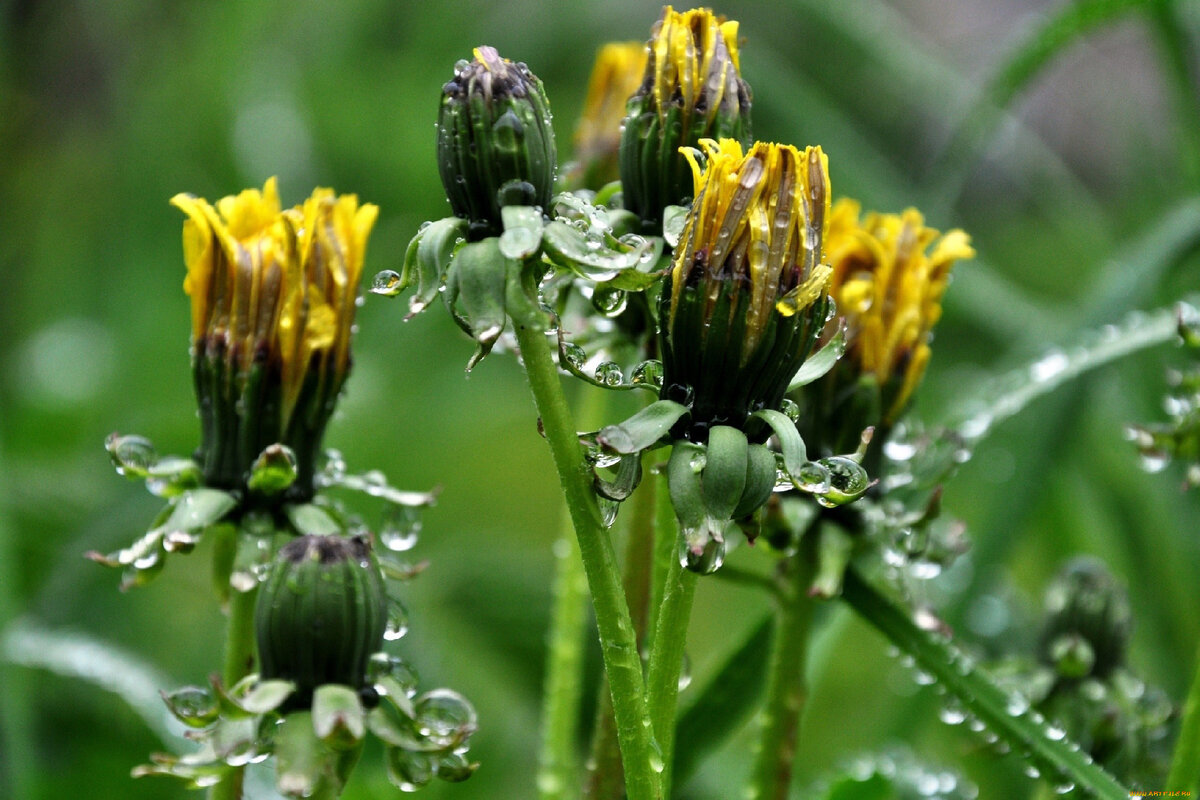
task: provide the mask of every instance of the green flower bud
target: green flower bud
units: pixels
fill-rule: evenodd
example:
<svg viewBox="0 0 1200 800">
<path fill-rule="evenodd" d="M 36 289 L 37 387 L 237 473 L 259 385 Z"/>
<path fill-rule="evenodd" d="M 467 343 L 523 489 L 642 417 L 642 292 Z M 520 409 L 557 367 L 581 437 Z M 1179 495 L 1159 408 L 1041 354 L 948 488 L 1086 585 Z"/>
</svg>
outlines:
<svg viewBox="0 0 1200 800">
<path fill-rule="evenodd" d="M 556 150 L 549 105 L 541 82 L 524 63 L 503 60 L 493 47 L 482 46 L 474 50 L 474 62 L 459 61 L 454 78 L 443 86 L 438 128 L 438 155 L 440 175 L 454 214 L 471 222 L 472 240 L 497 235 L 502 231 L 501 207 L 510 205 L 549 207 L 556 169 Z"/>
<path fill-rule="evenodd" d="M 647 45 L 649 57 L 641 87 L 629 100 L 620 146 L 620 171 L 625 208 L 640 216 L 651 229 L 661 223 L 664 206 L 686 204 L 693 196 L 692 177 L 680 147 L 697 147 L 702 139 L 734 139 L 745 147 L 751 143 L 749 86 L 740 78 L 737 39 L 738 22 L 714 16 L 709 9 L 696 9 L 680 13 L 666 5 Z"/>
<path fill-rule="evenodd" d="M 1039 654 L 1042 661 L 1059 668 L 1064 677 L 1077 678 L 1090 674 L 1103 679 L 1123 663 L 1132 629 L 1132 615 L 1126 591 L 1099 561 L 1091 559 L 1078 559 L 1068 564 L 1054 579 L 1047 590 L 1045 601 L 1046 616 L 1039 640 Z"/>
<path fill-rule="evenodd" d="M 368 542 L 364 537 L 317 536 L 309 535 L 296 538 L 281 548 L 260 591 L 256 607 L 255 624 L 262 679 L 285 679 L 297 683 L 296 705 L 308 705 L 316 688 L 326 684 L 341 684 L 360 691 L 366 684 L 368 657 L 382 648 L 386 622 L 387 600 L 382 574 Z"/>
<path fill-rule="evenodd" d="M 821 263 L 822 238 L 829 197 L 827 160 L 819 147 L 800 151 L 792 146 L 756 143 L 745 155 L 736 140 L 704 141 L 708 164 L 702 168 L 692 153 L 687 154 L 694 173 L 696 196 L 661 296 L 661 346 L 664 376 L 661 398 L 691 406 L 691 430 L 685 434 L 694 441 L 706 441 L 708 429 L 719 424 L 742 429 L 749 414 L 764 409 L 779 411 L 787 386 L 811 350 L 826 320 L 829 307 L 825 288 L 830 269 Z"/>
</svg>

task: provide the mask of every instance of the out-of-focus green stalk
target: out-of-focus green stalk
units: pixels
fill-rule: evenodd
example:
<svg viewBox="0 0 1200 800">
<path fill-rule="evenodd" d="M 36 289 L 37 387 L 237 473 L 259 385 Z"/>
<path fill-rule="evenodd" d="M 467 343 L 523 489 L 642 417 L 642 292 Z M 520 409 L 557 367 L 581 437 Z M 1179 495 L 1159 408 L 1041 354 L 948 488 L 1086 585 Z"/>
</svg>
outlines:
<svg viewBox="0 0 1200 800">
<path fill-rule="evenodd" d="M 619 741 L 622 752 L 629 800 L 653 800 L 661 797 L 658 772 L 652 767 L 654 751 L 647 700 L 634 627 L 624 595 L 614 547 L 600 519 L 590 471 L 577 438 L 577 430 L 564 396 L 557 369 L 546 338 L 543 313 L 531 299 L 533 292 L 514 274 L 507 294 L 508 306 L 535 403 L 574 526 L 596 616 L 606 674 L 610 684 Z"/>
<path fill-rule="evenodd" d="M 1194 791 L 1200 788 L 1200 650 L 1198 650 L 1196 660 L 1196 672 L 1183 709 L 1179 735 L 1174 751 L 1166 785 L 1166 791 Z"/>
<path fill-rule="evenodd" d="M 1160 45 L 1166 76 L 1174 96 L 1184 169 L 1193 186 L 1200 187 L 1200 77 L 1193 68 L 1195 54 L 1186 32 L 1180 22 L 1176 0 L 1151 0 L 1147 9 Z"/>
<path fill-rule="evenodd" d="M 226 687 L 230 687 L 254 670 L 255 657 L 254 612 L 258 590 L 257 586 L 250 591 L 244 592 L 235 590 L 229 593 L 226 634 L 222 672 L 222 681 Z M 244 768 L 240 767 L 233 770 L 208 791 L 209 800 L 241 800 L 244 781 Z M 234 537 L 239 535 L 234 528 L 221 534 Z"/>
<path fill-rule="evenodd" d="M 8 791 L 0 793 L 13 798 L 32 796 L 32 767 L 36 763 L 30 735 L 33 718 L 28 674 L 19 667 L 0 657 L 0 750 L 6 754 L 0 766 L 0 787 L 7 787 Z M 19 613 L 22 604 L 16 594 L 16 577 L 14 571 L 17 561 L 12 549 L 11 531 L 7 519 L 6 482 L 0 482 L 0 634 L 6 632 Z M 0 441 L 0 474 L 6 474 L 3 469 L 3 443 Z"/>
<path fill-rule="evenodd" d="M 798 552 L 781 563 L 780 587 L 770 660 L 768 666 L 767 692 L 760 718 L 759 746 L 746 797 L 750 800 L 786 800 L 792 781 L 795 758 L 799 741 L 800 724 L 807 695 L 806 677 L 808 642 L 815 601 L 807 594 L 812 577 L 812 567 L 804 552 Z"/>
</svg>

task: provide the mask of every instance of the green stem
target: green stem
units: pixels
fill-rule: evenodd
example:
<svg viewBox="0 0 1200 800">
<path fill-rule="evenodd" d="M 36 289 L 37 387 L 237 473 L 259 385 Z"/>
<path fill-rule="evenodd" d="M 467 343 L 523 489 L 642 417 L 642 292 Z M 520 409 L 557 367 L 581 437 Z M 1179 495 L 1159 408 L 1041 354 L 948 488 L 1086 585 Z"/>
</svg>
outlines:
<svg viewBox="0 0 1200 800">
<path fill-rule="evenodd" d="M 662 768 L 662 791 L 664 797 L 670 797 L 680 675 L 682 671 L 688 624 L 691 612 L 697 578 L 697 574 L 683 569 L 677 556 L 668 575 L 649 660 L 648 685 L 650 713 L 655 737 L 660 749 L 659 757 Z"/>
<path fill-rule="evenodd" d="M 657 585 L 653 583 L 653 564 L 657 506 L 656 481 L 644 479 L 629 501 L 629 517 L 626 535 L 623 584 L 640 652 L 645 653 L 648 646 L 648 632 L 652 632 L 658 604 L 654 599 Z M 616 730 L 607 682 L 602 680 L 584 794 L 585 800 L 621 800 L 624 795 L 623 767 L 616 739 Z M 647 453 L 643 458 L 644 475 L 649 476 L 654 457 Z M 595 427 L 589 421 L 588 428 Z"/>
<path fill-rule="evenodd" d="M 587 582 L 568 510 L 564 507 L 561 534 L 554 544 L 555 574 L 552 595 L 551 621 L 547 643 L 546 673 L 543 696 L 543 730 L 537 781 L 540 800 L 567 800 L 578 795 L 578 761 L 576 743 L 579 721 L 586 623 Z M 581 418 L 586 427 L 598 427 L 602 419 L 608 393 L 593 391 L 586 393 Z"/>
<path fill-rule="evenodd" d="M 19 567 L 12 546 L 12 529 L 8 522 L 6 481 L 0 488 L 0 750 L 8 755 L 0 764 L 0 789 L 7 787 L 8 791 L 0 793 L 12 797 L 30 797 L 33 792 L 33 766 L 36 762 L 32 738 L 33 724 L 33 708 L 32 699 L 35 695 L 31 688 L 30 673 L 4 657 L 3 644 L 23 606 L 17 590 Z M 0 446 L 0 474 L 4 474 L 3 454 Z"/>
<path fill-rule="evenodd" d="M 575 538 L 571 530 L 569 514 L 564 510 L 564 532 L 554 544 L 556 571 L 554 580 L 550 630 L 548 635 L 543 704 L 543 734 L 537 779 L 538 796 L 543 800 L 565 800 L 573 796 L 578 766 L 575 747 L 581 690 L 584 633 L 586 618 L 584 611 L 587 593 L 586 579 Z"/>
<path fill-rule="evenodd" d="M 224 685 L 230 687 L 254 670 L 255 654 L 254 623 L 254 611 L 258 588 L 248 592 L 234 591 L 230 593 L 222 678 Z M 229 772 L 221 781 L 209 790 L 208 800 L 241 800 L 244 780 L 244 767 L 238 767 Z"/>
<path fill-rule="evenodd" d="M 633 623 L 624 597 L 614 547 L 602 524 L 592 486 L 592 478 L 581 449 L 546 336 L 541 312 L 515 274 L 508 291 L 508 304 L 525 369 L 577 537 L 596 616 L 606 674 L 609 681 L 626 777 L 628 800 L 646 800 L 662 797 L 657 773 L 652 767 L 653 745 L 641 665 Z"/>
<path fill-rule="evenodd" d="M 813 572 L 810 561 L 802 551 L 780 563 L 780 587 L 767 680 L 767 693 L 760 719 L 759 746 L 747 797 L 758 800 L 786 800 L 792 782 L 793 770 L 799 739 L 801 719 L 807 697 L 806 675 L 808 643 L 815 600 L 807 594 Z"/>
<path fill-rule="evenodd" d="M 1183 709 L 1179 735 L 1176 744 L 1166 785 L 1167 791 L 1185 791 L 1199 788 L 1197 782 L 1200 775 L 1200 650 L 1197 651 L 1196 672 Z"/>
<path fill-rule="evenodd" d="M 1010 694 L 997 685 L 945 637 L 917 626 L 908 611 L 884 595 L 861 576 L 852 565 L 846 573 L 842 596 L 861 617 L 886 636 L 897 647 L 914 658 L 921 668 L 934 675 L 941 687 L 1042 773 L 1045 778 L 1055 784 L 1073 784 L 1080 795 L 1109 800 L 1128 800 L 1129 792 L 1038 713 L 1029 709 L 1028 701 L 1018 695 Z"/>
</svg>

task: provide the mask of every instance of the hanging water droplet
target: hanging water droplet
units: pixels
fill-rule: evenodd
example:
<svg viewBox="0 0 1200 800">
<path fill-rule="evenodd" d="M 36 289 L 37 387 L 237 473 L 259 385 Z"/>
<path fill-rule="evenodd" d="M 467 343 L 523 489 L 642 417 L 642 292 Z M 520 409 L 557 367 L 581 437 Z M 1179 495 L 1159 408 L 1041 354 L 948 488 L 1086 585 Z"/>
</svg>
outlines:
<svg viewBox="0 0 1200 800">
<path fill-rule="evenodd" d="M 800 413 L 800 408 L 797 403 L 788 398 L 784 398 L 781 402 L 780 409 L 793 423 L 799 419 Z"/>
<path fill-rule="evenodd" d="M 1067 780 L 1066 782 L 1058 784 L 1053 787 L 1055 793 L 1061 795 L 1069 794 L 1075 790 L 1075 783 Z"/>
<path fill-rule="evenodd" d="M 595 369 L 595 379 L 607 386 L 613 387 L 622 385 L 623 379 L 623 374 L 619 365 L 614 362 L 609 361 L 600 363 Z"/>
<path fill-rule="evenodd" d="M 1063 352 L 1055 350 L 1048 353 L 1032 365 L 1030 369 L 1031 377 L 1036 381 L 1047 381 L 1055 377 L 1068 368 L 1069 362 L 1067 357 Z"/>
<path fill-rule="evenodd" d="M 371 284 L 370 291 L 375 294 L 389 297 L 398 295 L 402 289 L 402 279 L 400 274 L 393 270 L 383 270 L 375 274 Z"/>
<path fill-rule="evenodd" d="M 1040 770 L 1035 765 L 1029 764 L 1025 764 L 1023 771 L 1026 776 L 1032 779 L 1038 779 L 1041 775 Z"/>
<path fill-rule="evenodd" d="M 711 537 L 698 551 L 687 544 L 688 536 L 688 531 L 684 530 L 681 538 L 680 563 L 685 569 L 700 574 L 711 574 L 722 566 L 726 553 L 726 546 L 724 541 Z"/>
<path fill-rule="evenodd" d="M 375 683 L 384 678 L 389 678 L 402 689 L 405 695 L 410 698 L 415 696 L 419 682 L 418 675 L 408 662 L 398 656 L 380 652 L 372 655 L 369 662 L 368 675 L 371 682 Z M 382 693 L 386 693 L 381 684 L 375 687 Z"/>
<path fill-rule="evenodd" d="M 382 526 L 379 532 L 379 538 L 384 547 L 394 552 L 404 552 L 410 550 L 416 545 L 422 524 L 419 512 L 416 508 L 405 506 L 391 506 L 386 515 Z"/>
<path fill-rule="evenodd" d="M 603 497 L 597 497 L 597 503 L 601 518 L 601 522 L 604 528 L 611 528 L 617 518 L 620 506 L 619 502 Z"/>
<path fill-rule="evenodd" d="M 647 385 L 661 389 L 663 382 L 663 366 L 660 360 L 647 360 L 635 366 L 631 375 L 631 383 L 635 385 Z"/>
<path fill-rule="evenodd" d="M 1052 741 L 1062 741 L 1066 736 L 1065 730 L 1055 725 L 1050 725 L 1043 731 L 1046 738 Z"/>
<path fill-rule="evenodd" d="M 947 725 L 955 726 L 961 724 L 966 720 L 967 716 L 963 709 L 952 703 L 949 703 L 939 709 L 938 715 L 940 720 Z"/>
<path fill-rule="evenodd" d="M 797 488 L 816 495 L 822 495 L 830 491 L 830 472 L 823 464 L 815 462 L 807 462 L 799 471 L 798 475 L 792 476 Z"/>
<path fill-rule="evenodd" d="M 1024 695 L 1017 692 L 1012 692 L 1007 696 L 1005 710 L 1010 716 L 1017 717 L 1022 716 L 1028 712 L 1030 708 L 1030 702 Z"/>
<path fill-rule="evenodd" d="M 682 658 L 682 665 L 678 680 L 678 691 L 684 691 L 692 683 L 692 676 L 691 659 L 685 651 Z"/>
<path fill-rule="evenodd" d="M 622 290 L 604 286 L 596 286 L 593 292 L 592 299 L 593 307 L 600 313 L 608 317 L 616 317 L 624 311 L 627 305 L 627 293 Z"/>
<path fill-rule="evenodd" d="M 889 459 L 896 462 L 904 462 L 909 460 L 915 456 L 917 449 L 915 445 L 909 442 L 899 440 L 894 438 L 888 440 L 883 447 L 883 453 Z"/>
<path fill-rule="evenodd" d="M 385 640 L 394 641 L 403 637 L 408 632 L 408 616 L 406 608 L 397 600 L 389 597 L 387 619 L 384 635 Z"/>
<path fill-rule="evenodd" d="M 575 370 L 580 370 L 583 366 L 587 359 L 586 351 L 580 346 L 574 343 L 567 342 L 562 345 L 561 355 L 566 358 L 568 364 Z"/>
<path fill-rule="evenodd" d="M 151 442 L 146 438 L 135 435 L 120 436 L 114 433 L 106 441 L 106 446 L 116 471 L 123 476 L 138 478 L 144 478 L 157 460 L 157 454 Z"/>
<path fill-rule="evenodd" d="M 421 696 L 415 703 L 417 729 L 421 736 L 438 746 L 444 748 L 457 746 L 477 728 L 476 712 L 471 705 L 462 695 L 447 689 L 435 689 Z"/>
</svg>

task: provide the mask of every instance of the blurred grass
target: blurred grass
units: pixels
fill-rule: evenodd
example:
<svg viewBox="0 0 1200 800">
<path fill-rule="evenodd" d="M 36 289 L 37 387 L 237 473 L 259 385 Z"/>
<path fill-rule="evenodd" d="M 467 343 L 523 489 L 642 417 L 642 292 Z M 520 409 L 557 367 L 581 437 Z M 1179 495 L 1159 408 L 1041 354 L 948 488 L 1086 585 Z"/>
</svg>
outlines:
<svg viewBox="0 0 1200 800">
<path fill-rule="evenodd" d="M 154 585 L 128 595 L 116 593 L 117 576 L 81 558 L 83 551 L 113 549 L 144 527 L 158 504 L 111 473 L 101 443 L 112 429 L 149 435 L 163 452 L 186 452 L 195 445 L 178 215 L 165 201 L 179 190 L 216 198 L 279 173 L 285 202 L 296 202 L 318 183 L 381 205 L 366 271 L 395 268 L 417 223 L 446 214 L 435 167 L 433 126 L 438 92 L 453 63 L 484 42 L 528 63 L 546 82 L 564 154 L 597 44 L 645 36 L 658 4 L 628 1 L 548 7 L 536 2 L 459 3 L 449 24 L 440 8 L 369 0 L 213 4 L 12 0 L 0 4 L 0 267 L 8 282 L 0 297 L 1 612 L 49 627 L 88 631 L 137 655 L 179 683 L 200 682 L 219 665 L 221 622 L 208 590 L 204 551 L 172 562 Z M 1115 321 L 1130 307 L 1155 308 L 1196 287 L 1199 264 L 1193 240 L 1170 260 L 1152 258 L 1150 233 L 1195 206 L 1176 136 L 1173 78 L 1161 68 L 1154 30 L 1130 14 L 1078 38 L 1029 77 L 976 148 L 950 163 L 934 158 L 1014 50 L 1059 4 L 776 0 L 726 3 L 716 9 L 741 21 L 743 69 L 754 90 L 757 137 L 825 145 L 836 191 L 887 211 L 918 204 L 936 226 L 968 229 L 980 253 L 950 292 L 918 413 L 934 421 L 992 373 L 1040 355 L 1086 316 L 1091 325 Z M 482 724 L 471 751 L 484 765 L 469 783 L 426 789 L 426 798 L 530 797 L 558 493 L 520 373 L 510 360 L 496 356 L 463 379 L 470 347 L 438 310 L 404 324 L 402 306 L 371 297 L 360 311 L 355 372 L 328 438 L 355 468 L 381 467 L 400 487 L 443 487 L 415 552 L 431 569 L 401 591 L 411 613 L 411 633 L 398 644 L 429 686 L 450 685 L 476 702 Z M 1137 621 L 1132 661 L 1150 680 L 1182 698 L 1196 650 L 1200 513 L 1195 497 L 1179 492 L 1180 472 L 1146 476 L 1119 432 L 1124 422 L 1158 418 L 1164 366 L 1182 358 L 1168 346 L 1084 378 L 1000 427 L 946 490 L 946 511 L 966 520 L 977 549 L 963 567 L 970 592 L 931 587 L 963 636 L 974 637 L 972 611 L 1004 589 L 1032 603 L 1061 559 L 1079 551 L 1098 554 L 1129 582 Z M 0 787 L 23 779 L 18 798 L 77 797 L 190 797 L 171 783 L 128 780 L 128 769 L 162 745 L 118 698 L 81 683 L 6 665 Z M 930 761 L 962 766 L 991 796 L 1020 797 L 1031 789 L 1013 760 L 994 760 L 935 718 L 936 698 L 902 674 L 877 634 L 850 618 L 838 624 L 814 692 L 798 769 L 806 782 L 852 754 L 900 737 Z M 766 609 L 766 599 L 750 589 L 703 581 L 689 638 L 696 687 Z M 703 766 L 684 793 L 693 798 L 733 797 L 747 768 L 744 737 L 736 737 Z M 369 751 L 347 798 L 393 796 Z M 1194 3 L 1174 6 L 1195 77 L 1200 15 Z M 763 554 L 742 548 L 730 560 L 761 568 Z"/>
</svg>

